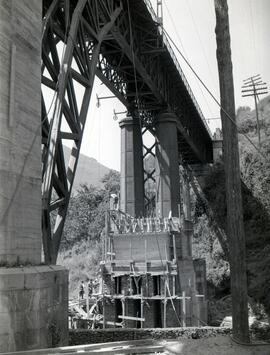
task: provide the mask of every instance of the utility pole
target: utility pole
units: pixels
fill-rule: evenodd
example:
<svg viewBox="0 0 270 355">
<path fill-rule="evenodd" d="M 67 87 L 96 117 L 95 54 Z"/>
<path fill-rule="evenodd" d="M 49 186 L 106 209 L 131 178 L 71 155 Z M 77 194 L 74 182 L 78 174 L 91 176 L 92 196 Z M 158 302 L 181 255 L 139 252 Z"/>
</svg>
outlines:
<svg viewBox="0 0 270 355">
<path fill-rule="evenodd" d="M 259 95 L 266 94 L 268 93 L 266 83 L 262 81 L 260 74 L 251 77 L 243 81 L 245 83 L 242 87 L 242 97 L 247 97 L 252 96 L 254 97 L 256 114 L 257 130 L 259 146 L 261 145 L 260 125 L 259 118 L 258 109 Z"/>
<path fill-rule="evenodd" d="M 250 341 L 249 336 L 248 311 L 247 300 L 247 285 L 246 264 L 245 241 L 242 206 L 241 186 L 239 160 L 238 141 L 235 112 L 234 91 L 232 68 L 229 26 L 228 9 L 227 0 L 215 0 L 216 24 L 217 59 L 218 65 L 220 89 L 221 113 L 223 136 L 223 149 L 225 173 L 226 196 L 227 210 L 227 234 L 229 242 L 229 250 L 231 282 L 232 307 L 233 329 L 233 337 L 239 341 L 248 343 Z"/>
</svg>

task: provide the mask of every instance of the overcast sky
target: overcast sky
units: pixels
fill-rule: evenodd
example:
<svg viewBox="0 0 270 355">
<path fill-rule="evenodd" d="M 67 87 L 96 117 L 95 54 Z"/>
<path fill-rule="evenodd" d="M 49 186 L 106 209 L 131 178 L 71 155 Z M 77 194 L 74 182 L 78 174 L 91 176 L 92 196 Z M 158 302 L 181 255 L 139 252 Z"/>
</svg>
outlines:
<svg viewBox="0 0 270 355">
<path fill-rule="evenodd" d="M 232 53 L 236 107 L 248 105 L 254 108 L 253 100 L 241 97 L 241 87 L 243 80 L 253 75 L 261 74 L 264 81 L 270 84 L 270 0 L 228 0 L 232 46 Z M 163 0 L 163 10 L 164 26 L 196 71 L 216 97 L 219 98 L 217 68 L 215 50 L 216 52 L 215 25 L 214 0 Z M 100 109 L 96 107 L 96 95 L 105 96 L 109 94 L 105 86 L 96 81 L 89 110 L 81 152 L 96 159 L 106 166 L 119 170 L 120 164 L 120 130 L 117 121 L 113 121 L 113 108 L 117 111 L 123 111 L 123 107 L 116 99 L 108 100 L 102 100 Z M 198 102 L 206 118 L 220 117 L 219 108 L 199 84 L 194 76 L 179 57 L 180 63 Z M 221 123 L 217 120 L 208 121 L 212 130 Z M 151 0 L 155 7 L 156 0 Z"/>
</svg>

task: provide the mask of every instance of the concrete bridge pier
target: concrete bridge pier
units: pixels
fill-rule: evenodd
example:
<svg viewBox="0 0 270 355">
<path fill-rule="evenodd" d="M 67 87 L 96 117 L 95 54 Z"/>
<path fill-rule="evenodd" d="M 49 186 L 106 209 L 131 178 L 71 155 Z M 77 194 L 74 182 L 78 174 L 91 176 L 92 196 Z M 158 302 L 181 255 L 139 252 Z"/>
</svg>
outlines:
<svg viewBox="0 0 270 355">
<path fill-rule="evenodd" d="M 143 164 L 142 136 L 139 118 L 135 116 L 128 116 L 120 121 L 121 135 L 121 162 L 120 199 L 120 209 L 124 212 L 135 217 L 140 217 L 144 216 L 144 187 Z"/>
<path fill-rule="evenodd" d="M 62 345 L 67 343 L 68 329 L 67 319 L 68 299 L 68 271 L 59 266 L 47 266 L 41 264 L 41 143 L 41 76 L 40 72 L 41 46 L 42 0 L 10 0 L 0 2 L 0 73 L 1 77 L 0 92 L 0 246 L 0 352 L 16 351 L 50 347 L 57 344 Z"/>
<path fill-rule="evenodd" d="M 167 112 L 161 114 L 157 117 L 156 134 L 157 143 L 156 154 L 156 189 L 157 193 L 156 198 L 156 212 L 159 217 L 168 217 L 171 210 L 172 217 L 179 217 L 180 209 L 180 190 L 179 186 L 180 180 L 177 137 L 177 119 L 173 113 Z M 184 219 L 181 233 L 176 233 L 177 265 L 181 292 L 185 291 L 186 296 L 191 297 L 192 302 L 186 302 L 187 313 L 186 326 L 197 325 L 200 311 L 198 307 L 198 303 L 196 297 L 196 278 L 192 256 L 192 245 L 193 226 L 191 221 L 190 204 L 189 183 L 185 179 L 181 190 L 184 209 Z"/>
<path fill-rule="evenodd" d="M 171 211 L 173 217 L 178 217 L 179 214 L 178 207 L 180 203 L 179 176 L 178 151 L 177 138 L 177 129 L 176 125 L 177 119 L 174 114 L 165 112 L 160 114 L 157 118 L 156 131 L 156 140 L 157 138 L 155 168 L 156 172 L 155 176 L 156 182 L 156 216 L 167 217 Z"/>
</svg>

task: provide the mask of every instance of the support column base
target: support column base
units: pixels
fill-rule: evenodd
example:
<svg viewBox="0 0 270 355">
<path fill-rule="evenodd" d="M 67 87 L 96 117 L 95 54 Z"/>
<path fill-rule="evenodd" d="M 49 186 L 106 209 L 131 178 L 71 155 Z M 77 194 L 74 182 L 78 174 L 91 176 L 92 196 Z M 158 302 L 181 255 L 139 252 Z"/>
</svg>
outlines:
<svg viewBox="0 0 270 355">
<path fill-rule="evenodd" d="M 194 268 L 192 259 L 189 258 L 187 259 L 178 260 L 178 266 L 180 282 L 181 286 L 181 290 L 186 292 L 186 296 L 191 297 L 191 300 L 186 301 L 186 326 L 198 326 L 200 318 L 200 310 L 198 304 L 198 300 L 196 296 L 197 292 L 196 287 L 196 276 Z"/>
<path fill-rule="evenodd" d="M 32 267 L 10 268 L 0 268 L 0 352 L 10 352 L 66 345 L 68 344 L 68 270 L 61 266 L 30 266 Z"/>
</svg>

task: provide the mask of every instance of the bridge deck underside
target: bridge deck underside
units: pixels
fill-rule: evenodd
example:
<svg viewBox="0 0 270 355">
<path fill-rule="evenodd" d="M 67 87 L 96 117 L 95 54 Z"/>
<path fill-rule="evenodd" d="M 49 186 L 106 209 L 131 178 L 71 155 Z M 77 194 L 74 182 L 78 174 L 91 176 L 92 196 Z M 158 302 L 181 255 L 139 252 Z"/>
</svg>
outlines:
<svg viewBox="0 0 270 355">
<path fill-rule="evenodd" d="M 212 141 L 202 114 L 194 96 L 176 59 L 173 54 L 169 44 L 157 23 L 148 10 L 144 0 L 123 2 L 123 14 L 116 23 L 110 34 L 104 41 L 101 49 L 103 58 L 100 63 L 97 73 L 99 77 L 127 107 L 134 105 L 138 101 L 137 106 L 146 122 L 151 122 L 157 112 L 163 110 L 169 110 L 175 113 L 178 119 L 177 127 L 178 133 L 179 152 L 187 163 L 210 162 L 212 159 Z"/>
<path fill-rule="evenodd" d="M 175 113 L 178 119 L 179 152 L 187 163 L 206 163 L 212 161 L 212 142 L 208 128 L 200 109 L 166 37 L 162 32 L 162 28 L 158 24 L 154 14 L 150 12 L 151 8 L 148 0 L 122 0 L 122 12 L 107 35 L 103 39 L 96 74 L 110 89 L 128 109 L 138 109 L 145 123 L 153 123 L 153 118 L 158 111 L 169 110 Z M 97 27 L 97 15 L 98 7 L 105 8 L 114 3 L 120 3 L 120 0 L 100 0 L 97 6 L 94 1 L 88 0 L 89 8 L 93 8 L 92 14 L 86 12 L 82 14 L 84 24 L 91 34 L 95 33 L 98 39 L 99 33 L 95 31 Z M 44 14 L 48 10 L 53 0 L 44 0 Z M 72 12 L 77 4 L 77 0 L 71 0 L 69 11 Z M 63 19 L 57 18 L 58 26 L 64 25 Z M 87 41 L 87 35 L 83 38 Z"/>
</svg>

